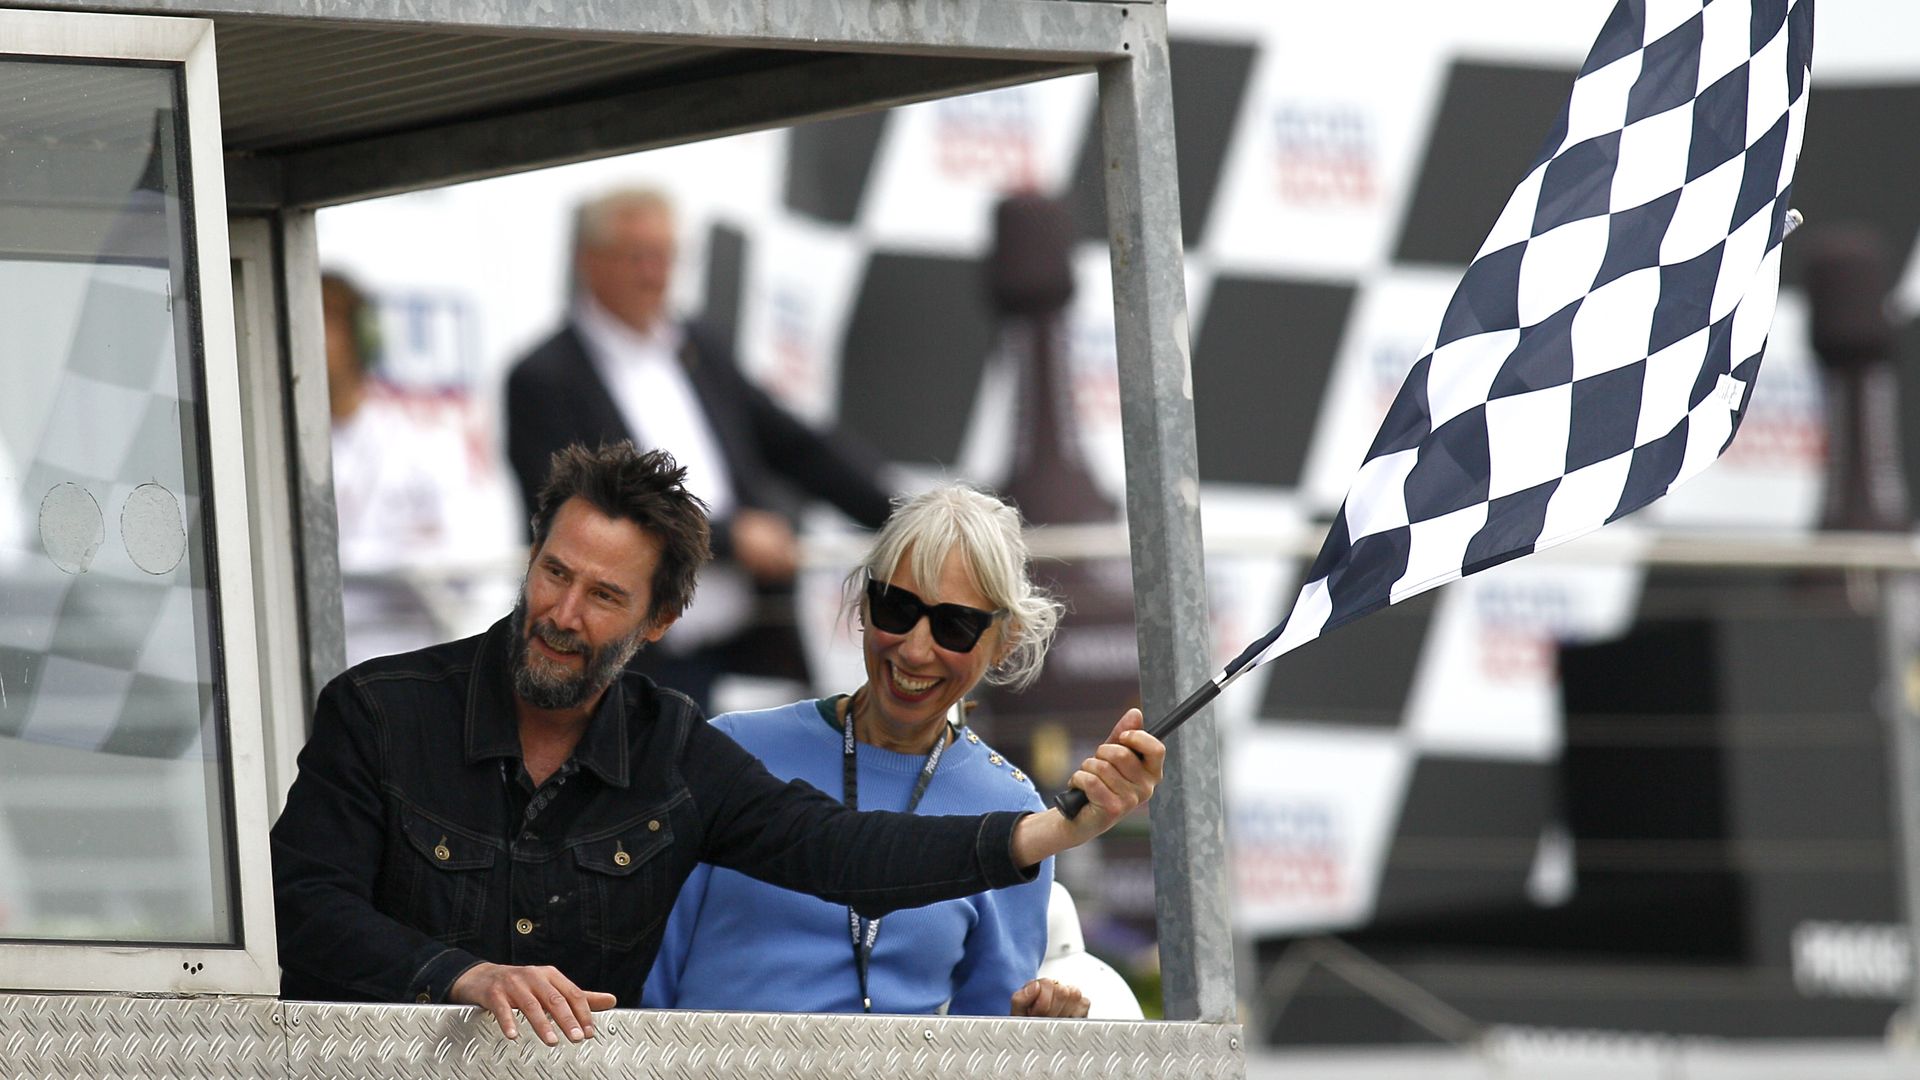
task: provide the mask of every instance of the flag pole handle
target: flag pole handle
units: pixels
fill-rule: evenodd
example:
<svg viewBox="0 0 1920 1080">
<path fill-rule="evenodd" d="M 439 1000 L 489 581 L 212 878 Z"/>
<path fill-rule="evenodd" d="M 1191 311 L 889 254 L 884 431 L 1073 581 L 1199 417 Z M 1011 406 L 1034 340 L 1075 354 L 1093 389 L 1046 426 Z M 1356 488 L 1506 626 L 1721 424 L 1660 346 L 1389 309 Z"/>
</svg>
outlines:
<svg viewBox="0 0 1920 1080">
<path fill-rule="evenodd" d="M 1147 728 L 1149 733 L 1163 740 L 1215 698 L 1232 678 L 1223 671 L 1186 698 L 1168 715 Z M 1077 787 L 1071 787 L 1055 797 L 1055 806 L 1068 819 L 1074 819 L 1088 803 L 1086 793 Z"/>
</svg>

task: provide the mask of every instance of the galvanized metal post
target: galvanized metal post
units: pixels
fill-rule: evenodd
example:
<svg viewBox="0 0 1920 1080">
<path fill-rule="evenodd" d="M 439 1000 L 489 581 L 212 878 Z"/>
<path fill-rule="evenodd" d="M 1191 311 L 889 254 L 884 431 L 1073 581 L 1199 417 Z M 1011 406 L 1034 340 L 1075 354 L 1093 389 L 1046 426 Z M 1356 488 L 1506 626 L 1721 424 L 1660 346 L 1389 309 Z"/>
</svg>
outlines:
<svg viewBox="0 0 1920 1080">
<path fill-rule="evenodd" d="M 1911 1045 L 1920 1029 L 1920 576 L 1909 572 L 1888 572 L 1881 575 L 1881 629 L 1885 680 L 1881 697 L 1892 752 L 1890 764 L 1891 800 L 1894 811 L 1893 831 L 1901 897 L 1909 944 L 1909 961 L 1902 1033 Z"/>
<path fill-rule="evenodd" d="M 330 406 L 328 396 L 319 259 L 314 213 L 289 209 L 280 215 L 278 253 L 286 371 L 292 431 L 289 470 L 294 492 L 301 573 L 301 607 L 309 692 L 314 695 L 345 667 L 345 633 L 338 554 L 338 531 L 332 475 Z"/>
<path fill-rule="evenodd" d="M 1128 59 L 1103 63 L 1098 72 L 1125 448 L 1127 499 L 1143 698 L 1149 718 L 1165 713 L 1209 678 L 1209 617 L 1203 564 L 1188 325 L 1167 39 L 1164 6 L 1144 4 L 1129 7 Z M 1233 955 L 1228 903 L 1224 818 L 1217 737 L 1210 712 L 1203 711 L 1171 738 L 1167 778 L 1152 807 L 1152 840 L 1166 1017 L 1228 1023 L 1235 1018 Z"/>
</svg>

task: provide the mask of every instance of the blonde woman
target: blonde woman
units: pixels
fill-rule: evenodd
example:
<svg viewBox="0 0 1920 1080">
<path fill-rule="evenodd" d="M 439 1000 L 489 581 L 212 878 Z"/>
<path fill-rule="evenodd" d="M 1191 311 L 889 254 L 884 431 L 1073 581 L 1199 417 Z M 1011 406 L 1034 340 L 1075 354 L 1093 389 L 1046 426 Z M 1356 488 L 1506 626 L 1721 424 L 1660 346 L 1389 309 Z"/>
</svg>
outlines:
<svg viewBox="0 0 1920 1080">
<path fill-rule="evenodd" d="M 1020 687 L 1036 678 L 1060 616 L 1061 604 L 1032 585 L 1019 514 L 997 497 L 955 482 L 899 503 L 847 584 L 847 607 L 859 627 L 867 680 L 851 693 L 716 718 L 713 722 L 783 778 L 803 780 L 855 807 L 933 815 L 1043 809 L 1032 782 L 968 728 L 949 721 L 954 706 L 983 681 Z M 641 1002 L 648 1007 L 761 1011 L 949 1013 L 968 1015 L 1085 1015 L 1086 1003 L 1076 990 L 1033 978 L 1045 952 L 1051 861 L 1031 883 L 864 920 L 845 907 L 759 882 L 737 872 L 701 865 L 679 895 Z"/>
</svg>

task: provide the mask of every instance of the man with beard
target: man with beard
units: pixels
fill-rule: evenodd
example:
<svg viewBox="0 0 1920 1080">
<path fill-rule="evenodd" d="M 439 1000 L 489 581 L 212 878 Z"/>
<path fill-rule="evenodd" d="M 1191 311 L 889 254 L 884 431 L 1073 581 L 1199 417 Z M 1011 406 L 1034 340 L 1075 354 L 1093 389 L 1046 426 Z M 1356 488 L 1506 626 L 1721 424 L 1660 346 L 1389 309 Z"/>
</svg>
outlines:
<svg viewBox="0 0 1920 1080">
<path fill-rule="evenodd" d="M 705 722 L 691 701 L 627 667 L 636 650 L 659 639 L 686 605 L 710 545 L 704 506 L 683 488 L 684 471 L 664 452 L 639 453 L 624 442 L 592 452 L 576 445 L 557 453 L 537 507 L 528 573 L 514 611 L 481 636 L 361 664 L 324 689 L 295 782 L 272 838 L 283 994 L 289 998 L 467 1003 L 489 1009 L 508 1038 L 517 1037 L 516 1009 L 545 1043 L 592 1037 L 593 1012 L 638 999 L 679 886 L 702 860 L 850 906 L 866 917 L 1030 880 L 1041 860 L 1093 837 L 1152 795 L 1165 754 L 1131 709 L 1075 779 L 1092 801 L 1081 815 L 999 813 L 968 819 L 853 812 L 813 787 L 776 781 L 750 754 Z"/>
</svg>

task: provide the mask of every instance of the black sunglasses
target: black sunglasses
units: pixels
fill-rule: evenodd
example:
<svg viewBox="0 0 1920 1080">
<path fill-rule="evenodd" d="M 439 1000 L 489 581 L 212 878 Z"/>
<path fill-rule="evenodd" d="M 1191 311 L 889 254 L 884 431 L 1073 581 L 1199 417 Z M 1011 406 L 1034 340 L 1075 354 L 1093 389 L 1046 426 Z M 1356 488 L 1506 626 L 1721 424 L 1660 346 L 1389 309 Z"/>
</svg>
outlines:
<svg viewBox="0 0 1920 1080">
<path fill-rule="evenodd" d="M 933 641 L 944 649 L 960 653 L 970 652 L 995 619 L 1004 614 L 1004 610 L 991 612 L 952 603 L 929 605 L 911 591 L 870 578 L 866 585 L 868 608 L 867 618 L 874 627 L 887 633 L 901 635 L 910 633 L 923 616 L 927 617 Z"/>
</svg>

